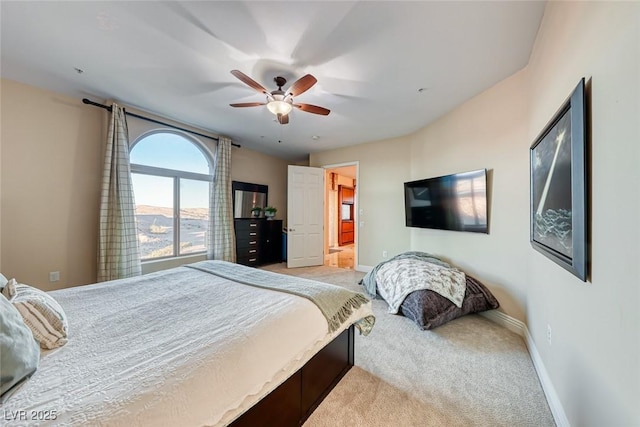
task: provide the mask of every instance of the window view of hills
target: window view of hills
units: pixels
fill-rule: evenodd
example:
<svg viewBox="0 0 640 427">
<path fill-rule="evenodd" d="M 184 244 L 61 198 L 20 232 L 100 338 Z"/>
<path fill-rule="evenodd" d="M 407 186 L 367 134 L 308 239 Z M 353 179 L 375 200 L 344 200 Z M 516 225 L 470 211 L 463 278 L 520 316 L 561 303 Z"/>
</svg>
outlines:
<svg viewBox="0 0 640 427">
<path fill-rule="evenodd" d="M 173 208 L 144 205 L 136 205 L 136 219 L 141 260 L 147 259 L 174 256 L 174 229 Z M 180 255 L 202 252 L 206 251 L 206 239 L 208 219 L 208 208 L 185 208 L 180 210 Z"/>
</svg>

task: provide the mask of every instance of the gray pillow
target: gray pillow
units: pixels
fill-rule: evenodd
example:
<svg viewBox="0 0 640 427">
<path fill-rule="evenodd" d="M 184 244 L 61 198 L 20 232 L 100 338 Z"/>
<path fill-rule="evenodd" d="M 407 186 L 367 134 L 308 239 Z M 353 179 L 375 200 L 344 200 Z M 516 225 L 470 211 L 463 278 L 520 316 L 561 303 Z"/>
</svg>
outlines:
<svg viewBox="0 0 640 427">
<path fill-rule="evenodd" d="M 429 330 L 464 315 L 498 308 L 499 304 L 497 300 L 493 295 L 481 282 L 466 274 L 466 290 L 461 309 L 446 298 L 430 290 L 421 290 L 413 292 L 406 297 L 400 308 L 400 313 L 416 322 L 419 327 L 424 330 Z"/>
<path fill-rule="evenodd" d="M 0 293 L 0 403 L 4 402 L 25 381 L 36 371 L 39 362 L 40 350 L 38 342 L 34 339 L 31 331 L 25 324 L 19 311 Z"/>
</svg>

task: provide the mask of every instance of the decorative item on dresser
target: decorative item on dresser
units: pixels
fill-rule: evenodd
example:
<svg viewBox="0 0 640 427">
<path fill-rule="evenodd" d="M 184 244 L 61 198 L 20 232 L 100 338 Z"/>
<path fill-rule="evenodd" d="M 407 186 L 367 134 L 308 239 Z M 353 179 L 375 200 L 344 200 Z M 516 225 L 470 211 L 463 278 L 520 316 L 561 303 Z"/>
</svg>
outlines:
<svg viewBox="0 0 640 427">
<path fill-rule="evenodd" d="M 238 218 L 234 220 L 236 237 L 236 247 L 237 263 L 250 266 L 257 266 L 265 264 L 282 262 L 282 220 L 270 220 L 268 221 L 264 218 Z"/>
<path fill-rule="evenodd" d="M 268 206 L 264 208 L 264 214 L 268 221 L 269 220 L 273 220 L 274 216 L 275 217 L 277 210 L 277 208 L 270 206 Z"/>
</svg>

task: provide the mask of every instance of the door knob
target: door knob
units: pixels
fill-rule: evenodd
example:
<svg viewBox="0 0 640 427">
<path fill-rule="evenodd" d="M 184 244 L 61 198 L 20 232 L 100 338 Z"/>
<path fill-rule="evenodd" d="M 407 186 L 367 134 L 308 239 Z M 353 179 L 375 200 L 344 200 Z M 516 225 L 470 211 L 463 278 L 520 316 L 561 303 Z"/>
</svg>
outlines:
<svg viewBox="0 0 640 427">
<path fill-rule="evenodd" d="M 294 232 L 295 230 L 296 229 L 289 228 L 289 232 L 290 231 Z"/>
</svg>

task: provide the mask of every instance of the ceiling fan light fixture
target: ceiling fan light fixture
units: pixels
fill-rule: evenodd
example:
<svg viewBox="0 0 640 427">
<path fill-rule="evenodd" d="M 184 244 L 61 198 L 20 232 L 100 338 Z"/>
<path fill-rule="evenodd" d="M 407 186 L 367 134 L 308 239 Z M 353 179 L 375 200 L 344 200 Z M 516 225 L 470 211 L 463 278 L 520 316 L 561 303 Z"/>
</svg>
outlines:
<svg viewBox="0 0 640 427">
<path fill-rule="evenodd" d="M 292 109 L 292 104 L 282 100 L 276 99 L 267 103 L 267 107 L 272 114 L 276 115 L 280 114 L 282 115 L 286 115 L 290 113 Z"/>
<path fill-rule="evenodd" d="M 279 76 L 275 77 L 274 80 L 279 89 L 269 92 L 261 85 L 240 71 L 232 69 L 231 74 L 248 86 L 258 92 L 266 95 L 266 102 L 258 103 L 259 102 L 237 103 L 230 104 L 231 107 L 253 107 L 266 105 L 269 111 L 277 117 L 276 121 L 283 125 L 289 123 L 289 114 L 294 107 L 304 112 L 326 116 L 331 112 L 328 109 L 314 105 L 301 103 L 294 104 L 292 99 L 310 89 L 317 81 L 315 77 L 309 74 L 300 78 L 290 86 L 286 92 L 281 89 L 286 83 L 286 78 Z"/>
</svg>

